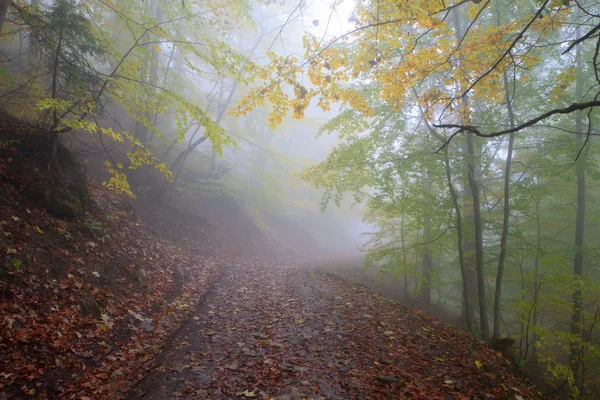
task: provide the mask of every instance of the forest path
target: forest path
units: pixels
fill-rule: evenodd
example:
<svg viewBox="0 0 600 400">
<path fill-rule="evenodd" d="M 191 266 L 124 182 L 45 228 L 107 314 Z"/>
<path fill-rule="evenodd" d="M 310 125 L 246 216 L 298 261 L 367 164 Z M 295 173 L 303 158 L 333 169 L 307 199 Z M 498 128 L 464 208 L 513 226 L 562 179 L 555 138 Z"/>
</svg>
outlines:
<svg viewBox="0 0 600 400">
<path fill-rule="evenodd" d="M 370 399 L 425 398 L 429 399 L 494 398 L 498 395 L 538 397 L 529 393 L 529 384 L 513 374 L 506 360 L 475 339 L 420 312 L 410 310 L 361 286 L 349 284 L 334 276 L 304 268 L 259 265 L 230 267 L 199 306 L 194 316 L 181 328 L 154 367 L 130 393 L 130 398 L 157 399 L 225 399 L 246 398 L 269 399 Z"/>
</svg>

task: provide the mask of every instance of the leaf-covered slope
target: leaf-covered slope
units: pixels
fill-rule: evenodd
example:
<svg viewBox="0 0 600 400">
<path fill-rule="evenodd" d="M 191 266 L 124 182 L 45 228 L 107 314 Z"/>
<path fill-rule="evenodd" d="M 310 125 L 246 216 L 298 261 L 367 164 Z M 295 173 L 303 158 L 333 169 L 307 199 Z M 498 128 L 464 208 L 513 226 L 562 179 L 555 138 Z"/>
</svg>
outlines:
<svg viewBox="0 0 600 400">
<path fill-rule="evenodd" d="M 50 187 L 57 193 L 63 193 L 73 165 L 67 166 L 61 156 L 61 171 L 48 170 L 48 151 L 42 136 L 30 125 L 0 114 L 0 398 L 55 398 L 61 395 L 79 398 L 121 398 L 159 352 L 167 340 L 195 308 L 200 299 L 220 274 L 223 267 L 235 261 L 236 243 L 217 227 L 201 237 L 190 227 L 184 227 L 191 238 L 183 245 L 164 239 L 161 233 L 144 225 L 129 202 L 94 184 L 87 185 L 88 196 L 86 214 L 66 219 L 56 218 L 38 204 L 46 205 L 43 199 L 34 201 L 35 187 Z M 64 154 L 72 163 L 76 160 Z"/>
</svg>

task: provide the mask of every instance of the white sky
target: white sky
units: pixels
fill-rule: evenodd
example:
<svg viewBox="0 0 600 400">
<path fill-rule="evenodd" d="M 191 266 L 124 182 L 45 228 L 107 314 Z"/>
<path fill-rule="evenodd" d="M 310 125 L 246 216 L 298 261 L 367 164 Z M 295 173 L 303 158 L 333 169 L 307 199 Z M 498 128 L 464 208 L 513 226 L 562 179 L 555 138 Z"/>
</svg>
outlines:
<svg viewBox="0 0 600 400">
<path fill-rule="evenodd" d="M 304 28 L 317 36 L 322 36 L 326 34 L 327 39 L 336 37 L 349 30 L 353 26 L 348 21 L 355 4 L 353 0 L 314 0 L 306 6 L 304 13 Z M 313 21 L 318 21 L 318 25 L 314 25 Z M 335 9 L 331 12 L 334 5 Z"/>
</svg>

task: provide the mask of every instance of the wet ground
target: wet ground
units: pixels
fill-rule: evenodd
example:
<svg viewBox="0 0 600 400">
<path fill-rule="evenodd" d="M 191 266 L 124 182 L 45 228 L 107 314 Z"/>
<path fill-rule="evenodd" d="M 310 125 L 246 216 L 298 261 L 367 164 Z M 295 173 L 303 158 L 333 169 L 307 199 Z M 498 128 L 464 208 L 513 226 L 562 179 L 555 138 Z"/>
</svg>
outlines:
<svg viewBox="0 0 600 400">
<path fill-rule="evenodd" d="M 488 398 L 527 396 L 529 384 L 513 374 L 508 362 L 475 339 L 420 312 L 414 311 L 374 293 L 362 286 L 350 284 L 336 277 L 311 269 L 265 265 L 253 266 L 231 266 L 209 293 L 190 320 L 181 328 L 154 367 L 130 393 L 130 399 L 225 399 L 246 398 L 269 399 L 378 399 L 421 398 L 433 399 Z"/>
</svg>

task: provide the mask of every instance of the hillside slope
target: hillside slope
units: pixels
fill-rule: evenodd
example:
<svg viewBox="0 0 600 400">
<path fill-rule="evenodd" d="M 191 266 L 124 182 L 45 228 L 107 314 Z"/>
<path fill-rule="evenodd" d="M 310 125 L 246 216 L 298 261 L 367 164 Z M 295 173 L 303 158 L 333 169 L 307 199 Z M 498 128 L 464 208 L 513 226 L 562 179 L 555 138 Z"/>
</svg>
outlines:
<svg viewBox="0 0 600 400">
<path fill-rule="evenodd" d="M 264 240 L 241 241 L 235 226 L 225 229 L 216 221 L 210 222 L 199 216 L 182 215 L 178 210 L 136 211 L 129 199 L 116 196 L 97 183 L 89 181 L 76 158 L 64 148 L 60 147 L 59 168 L 48 168 L 48 142 L 44 133 L 6 115 L 0 117 L 0 398 L 44 398 L 67 397 L 114 398 L 122 396 L 158 354 L 170 336 L 192 312 L 225 266 L 244 260 L 271 257 L 272 245 Z M 155 228 L 151 228 L 141 220 L 149 220 Z M 240 226 L 248 225 L 248 221 L 240 221 Z M 175 240 L 184 235 L 186 240 Z"/>
</svg>

